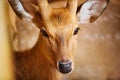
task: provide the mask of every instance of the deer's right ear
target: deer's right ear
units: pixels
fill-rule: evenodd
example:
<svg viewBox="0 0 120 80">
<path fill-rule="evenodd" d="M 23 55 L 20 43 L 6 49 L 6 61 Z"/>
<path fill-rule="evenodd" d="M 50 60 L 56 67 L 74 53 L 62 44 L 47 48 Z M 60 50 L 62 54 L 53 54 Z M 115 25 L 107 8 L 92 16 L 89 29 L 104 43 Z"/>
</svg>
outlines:
<svg viewBox="0 0 120 80">
<path fill-rule="evenodd" d="M 12 8 L 18 17 L 22 19 L 30 19 L 31 20 L 33 18 L 35 10 L 30 1 L 28 0 L 8 0 Z"/>
<path fill-rule="evenodd" d="M 77 15 L 79 22 L 79 23 L 84 24 L 85 23 L 89 23 L 93 22 L 103 13 L 109 2 L 109 0 L 87 0 L 86 2 L 81 5 L 79 10 L 78 11 Z"/>
<path fill-rule="evenodd" d="M 13 36 L 12 38 L 13 42 L 13 45 L 14 51 L 20 51 L 18 52 L 23 51 L 24 51 L 32 49 L 37 42 L 39 37 L 39 30 L 36 26 L 32 21 L 32 20 L 34 17 L 37 10 L 36 9 L 32 4 L 30 1 L 31 0 L 9 0 L 9 2 L 12 8 L 16 14 L 19 18 L 15 18 L 14 16 L 15 20 L 15 25 L 16 31 Z"/>
<path fill-rule="evenodd" d="M 26 20 L 22 20 L 18 18 L 16 20 L 17 25 L 16 23 L 16 30 L 17 28 L 16 34 L 15 32 L 13 38 L 12 36 L 13 44 L 14 51 L 21 52 L 25 51 L 30 50 L 35 46 L 38 41 L 40 32 L 39 28 L 36 27 L 36 25 L 33 25 L 35 24 L 28 20 L 24 21 Z"/>
</svg>

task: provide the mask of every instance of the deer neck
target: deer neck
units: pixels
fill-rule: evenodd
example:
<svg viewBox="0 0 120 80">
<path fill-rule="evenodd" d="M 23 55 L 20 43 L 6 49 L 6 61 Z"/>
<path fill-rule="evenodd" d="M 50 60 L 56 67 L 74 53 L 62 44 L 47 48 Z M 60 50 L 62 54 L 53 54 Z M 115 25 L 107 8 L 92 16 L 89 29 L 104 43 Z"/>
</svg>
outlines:
<svg viewBox="0 0 120 80">
<path fill-rule="evenodd" d="M 15 52 L 15 62 L 16 60 L 15 65 L 16 69 L 17 73 L 16 71 L 17 75 L 16 75 L 18 79 L 18 80 L 20 79 L 29 80 L 27 79 L 42 80 L 61 80 L 60 77 L 61 79 L 61 75 L 52 64 L 50 64 L 49 60 L 45 57 L 44 52 L 44 50 L 43 52 L 41 45 L 42 47 L 42 41 L 40 40 L 38 40 L 38 42 L 34 48 L 29 51 L 26 51 L 21 53 Z"/>
</svg>

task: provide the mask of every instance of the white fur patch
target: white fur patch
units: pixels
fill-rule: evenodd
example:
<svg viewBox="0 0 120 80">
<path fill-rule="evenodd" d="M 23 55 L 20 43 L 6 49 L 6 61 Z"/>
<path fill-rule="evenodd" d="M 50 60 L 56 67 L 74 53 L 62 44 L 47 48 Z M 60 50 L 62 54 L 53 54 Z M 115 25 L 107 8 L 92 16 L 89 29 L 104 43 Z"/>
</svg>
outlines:
<svg viewBox="0 0 120 80">
<path fill-rule="evenodd" d="M 99 17 L 99 14 L 100 16 L 107 4 L 105 3 L 107 2 L 104 2 L 96 0 L 91 0 L 89 1 L 88 1 L 82 5 L 84 6 L 81 7 L 81 9 L 77 15 L 79 19 L 79 23 L 89 23 L 91 19 L 92 16 L 97 17 Z"/>
</svg>

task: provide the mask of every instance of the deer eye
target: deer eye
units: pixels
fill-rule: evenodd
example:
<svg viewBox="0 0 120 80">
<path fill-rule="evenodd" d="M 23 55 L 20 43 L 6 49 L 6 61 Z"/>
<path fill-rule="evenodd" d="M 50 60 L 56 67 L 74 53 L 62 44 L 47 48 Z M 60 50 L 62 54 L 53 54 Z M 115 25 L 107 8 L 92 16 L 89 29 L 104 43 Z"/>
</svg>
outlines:
<svg viewBox="0 0 120 80">
<path fill-rule="evenodd" d="M 50 38 L 49 37 L 47 33 L 44 29 L 41 29 L 40 31 L 44 37 Z"/>
<path fill-rule="evenodd" d="M 72 35 L 77 35 L 79 30 L 80 30 L 80 28 L 76 28 L 74 31 L 74 34 Z"/>
</svg>

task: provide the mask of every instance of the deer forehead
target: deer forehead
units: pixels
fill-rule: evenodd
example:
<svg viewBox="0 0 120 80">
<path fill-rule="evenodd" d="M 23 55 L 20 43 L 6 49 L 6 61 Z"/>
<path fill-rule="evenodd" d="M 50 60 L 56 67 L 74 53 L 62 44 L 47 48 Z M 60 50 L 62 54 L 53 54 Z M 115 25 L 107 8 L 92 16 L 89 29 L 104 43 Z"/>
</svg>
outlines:
<svg viewBox="0 0 120 80">
<path fill-rule="evenodd" d="M 64 38 L 65 39 L 69 39 L 73 34 L 75 27 L 74 28 L 72 24 L 70 24 L 65 26 L 59 27 L 61 26 L 57 27 L 58 26 L 54 27 L 56 26 L 52 27 L 46 28 L 47 33 L 49 34 L 50 38 L 53 38 L 53 40 L 57 40 L 56 39 L 60 40 Z"/>
<path fill-rule="evenodd" d="M 60 22 L 53 22 L 49 25 L 48 26 L 47 28 L 46 26 L 46 30 L 49 35 L 55 38 L 61 37 L 61 36 L 65 38 L 67 38 L 73 35 L 73 33 L 76 27 L 78 27 L 78 25 L 73 22 L 75 21 L 71 22 L 70 22 L 66 24 L 66 22 L 58 23 Z M 51 26 L 51 24 L 52 24 L 52 25 Z"/>
<path fill-rule="evenodd" d="M 63 28 L 64 28 L 73 24 L 74 26 L 77 22 L 76 16 L 73 17 L 69 12 L 69 11 L 63 8 L 61 9 L 54 9 L 49 18 L 50 18 L 50 23 L 51 23 L 53 27 L 55 27 L 60 28 L 58 27 Z"/>
</svg>

